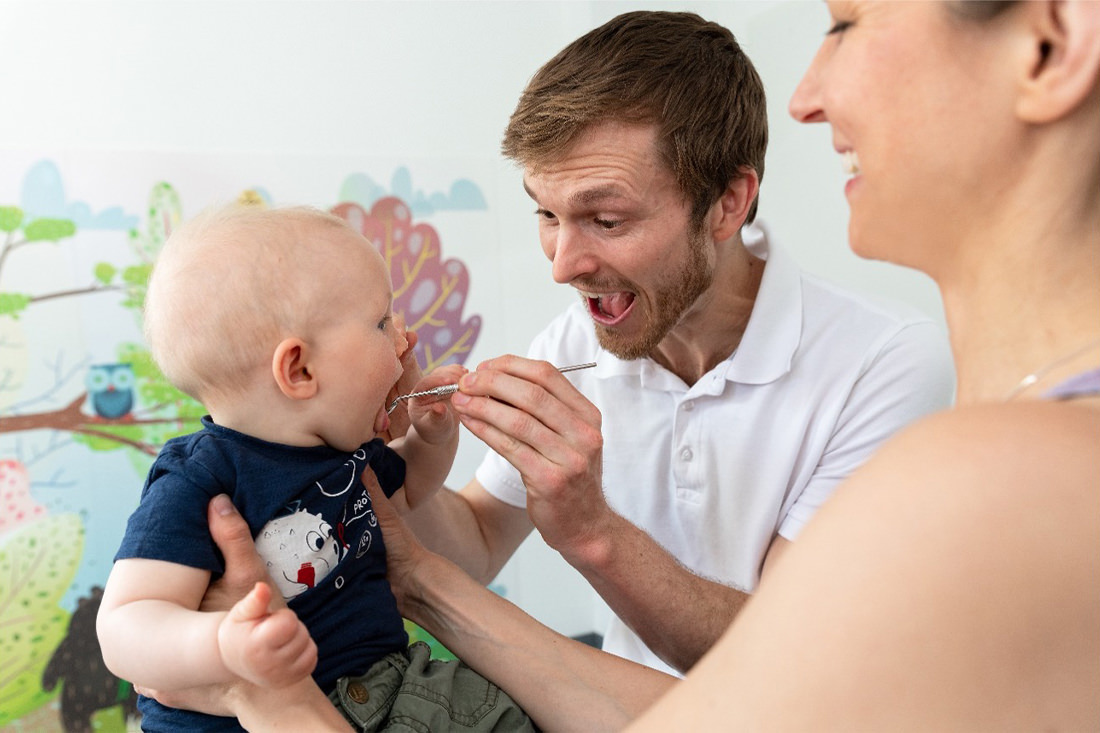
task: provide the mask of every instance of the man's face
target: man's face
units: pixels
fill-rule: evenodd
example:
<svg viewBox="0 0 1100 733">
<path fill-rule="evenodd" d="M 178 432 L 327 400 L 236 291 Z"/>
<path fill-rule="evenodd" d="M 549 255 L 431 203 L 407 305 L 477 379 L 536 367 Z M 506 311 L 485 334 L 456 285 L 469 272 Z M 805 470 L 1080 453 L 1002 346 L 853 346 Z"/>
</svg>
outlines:
<svg viewBox="0 0 1100 733">
<path fill-rule="evenodd" d="M 525 173 L 525 186 L 538 207 L 540 242 L 551 263 L 555 281 L 572 285 L 586 302 L 602 347 L 621 358 L 634 359 L 650 355 L 690 310 L 713 280 L 714 252 L 704 232 L 693 232 L 690 223 L 690 206 L 656 151 L 654 126 L 606 122 L 584 131 L 561 159 Z"/>
</svg>

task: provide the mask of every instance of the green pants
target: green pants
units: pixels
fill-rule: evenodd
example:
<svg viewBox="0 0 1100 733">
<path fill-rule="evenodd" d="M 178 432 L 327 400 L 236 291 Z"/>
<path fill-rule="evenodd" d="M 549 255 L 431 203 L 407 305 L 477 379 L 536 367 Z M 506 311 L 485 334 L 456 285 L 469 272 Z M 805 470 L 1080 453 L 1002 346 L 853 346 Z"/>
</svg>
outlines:
<svg viewBox="0 0 1100 733">
<path fill-rule="evenodd" d="M 431 660 L 429 646 L 417 641 L 405 651 L 391 654 L 374 664 L 365 676 L 341 678 L 329 697 L 349 722 L 358 730 L 368 733 L 376 731 L 431 733 L 451 731 L 538 731 L 536 727 L 523 711 L 505 692 L 459 661 Z"/>
</svg>

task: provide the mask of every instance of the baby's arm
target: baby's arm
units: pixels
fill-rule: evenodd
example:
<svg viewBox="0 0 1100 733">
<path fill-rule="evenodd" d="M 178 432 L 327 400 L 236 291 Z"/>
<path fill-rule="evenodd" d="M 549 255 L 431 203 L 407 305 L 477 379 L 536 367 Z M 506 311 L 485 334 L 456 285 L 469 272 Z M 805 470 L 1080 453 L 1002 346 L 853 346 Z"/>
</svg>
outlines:
<svg viewBox="0 0 1100 733">
<path fill-rule="evenodd" d="M 168 562 L 142 559 L 127 559 L 116 562 L 107 583 L 97 621 L 97 629 L 105 663 L 116 676 L 153 688 L 174 689 L 227 682 L 239 676 L 258 684 L 277 687 L 293 683 L 311 672 L 316 662 L 316 648 L 303 625 L 289 609 L 269 611 L 270 590 L 260 585 L 228 612 L 200 612 L 196 610 L 209 581 L 209 572 Z"/>
<path fill-rule="evenodd" d="M 406 477 L 404 487 L 404 501 L 409 508 L 414 508 L 427 499 L 444 484 L 457 451 L 460 424 L 449 399 L 428 398 L 411 399 L 408 408 L 411 426 L 404 438 L 393 442 L 390 446 L 406 460 Z M 466 370 L 458 364 L 435 369 L 416 386 L 417 391 L 437 386 L 456 383 Z"/>
</svg>

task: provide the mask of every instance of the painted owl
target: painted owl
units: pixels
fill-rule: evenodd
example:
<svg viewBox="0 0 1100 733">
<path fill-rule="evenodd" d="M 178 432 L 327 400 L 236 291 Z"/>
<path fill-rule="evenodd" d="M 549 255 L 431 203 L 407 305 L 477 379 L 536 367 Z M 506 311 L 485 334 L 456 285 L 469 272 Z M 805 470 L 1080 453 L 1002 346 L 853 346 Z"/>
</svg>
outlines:
<svg viewBox="0 0 1100 733">
<path fill-rule="evenodd" d="M 135 378 L 131 364 L 126 363 L 91 365 L 86 376 L 86 385 L 95 415 L 105 419 L 118 419 L 130 413 L 133 407 Z"/>
</svg>

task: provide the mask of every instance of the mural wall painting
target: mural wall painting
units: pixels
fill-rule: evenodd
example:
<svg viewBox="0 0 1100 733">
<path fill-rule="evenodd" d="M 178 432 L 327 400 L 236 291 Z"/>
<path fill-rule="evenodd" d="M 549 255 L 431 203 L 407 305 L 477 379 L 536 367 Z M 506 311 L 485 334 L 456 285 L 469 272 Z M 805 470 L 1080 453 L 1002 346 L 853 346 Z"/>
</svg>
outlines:
<svg viewBox="0 0 1100 733">
<path fill-rule="evenodd" d="M 127 682 L 114 678 L 103 665 L 93 627 L 96 610 L 125 519 L 135 505 L 152 458 L 167 439 L 197 429 L 203 406 L 166 383 L 139 336 L 146 281 L 161 245 L 186 214 L 180 195 L 170 182 L 153 182 L 145 202 L 130 203 L 92 215 L 86 206 L 65 201 L 61 173 L 52 161 L 42 160 L 25 173 L 22 202 L 0 200 L 0 731 L 110 731 L 136 728 L 133 690 Z M 416 221 L 410 203 L 375 186 L 361 173 L 347 177 L 337 202 L 329 207 L 375 244 L 389 265 L 395 292 L 394 309 L 419 336 L 416 355 L 426 370 L 448 363 L 464 363 L 481 330 L 481 316 L 463 314 L 471 282 L 464 262 L 446 257 L 439 231 L 424 221 Z M 454 187 L 472 209 L 486 208 L 478 187 L 463 179 Z M 264 189 L 248 189 L 238 199 L 254 205 L 272 205 Z M 191 215 L 213 201 L 188 202 Z M 415 626 L 407 625 L 413 636 L 435 642 Z M 137 216 L 124 214 L 127 208 L 144 212 Z"/>
</svg>

